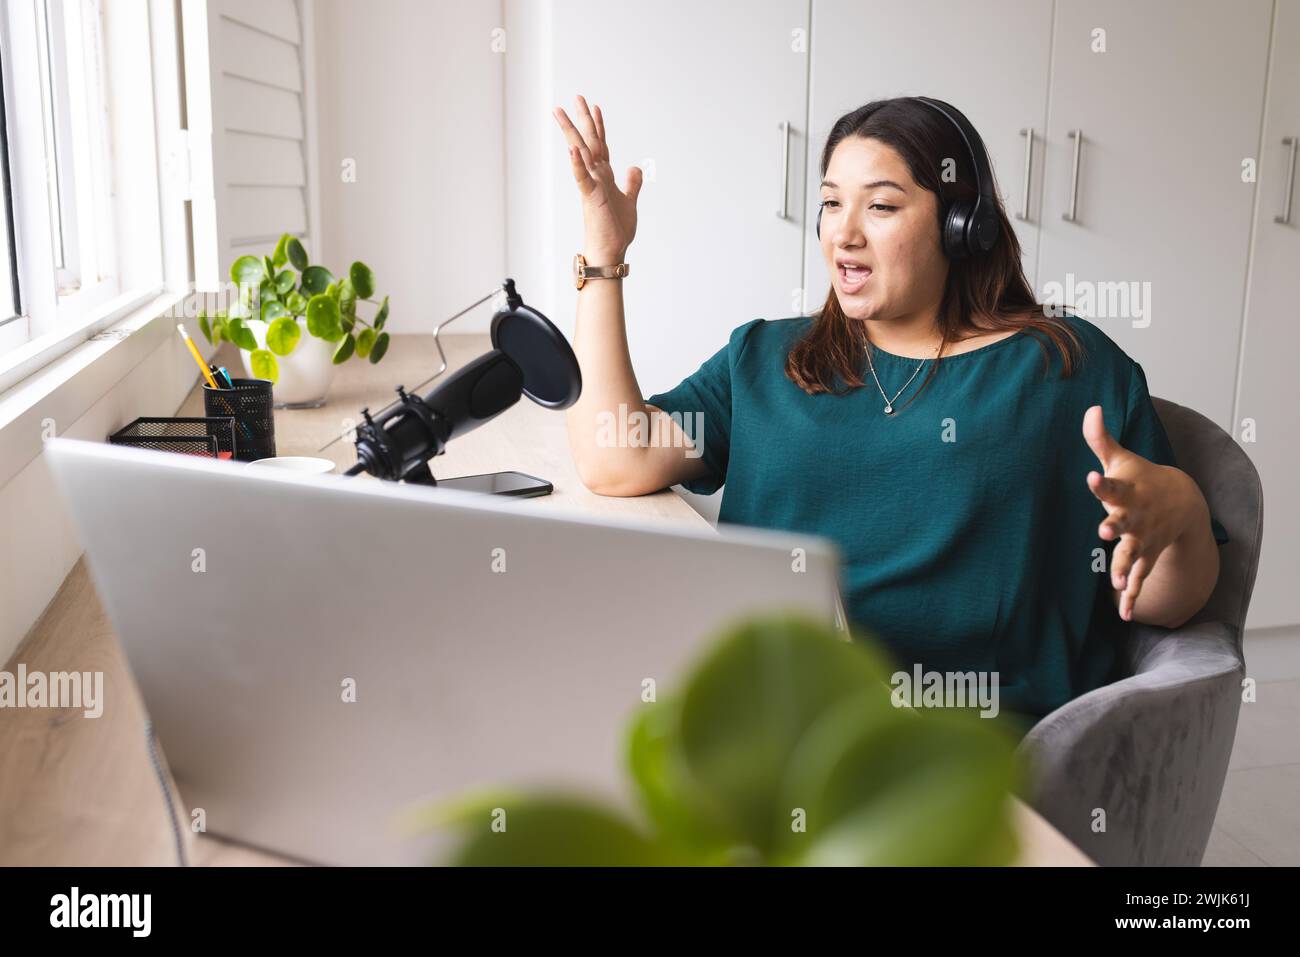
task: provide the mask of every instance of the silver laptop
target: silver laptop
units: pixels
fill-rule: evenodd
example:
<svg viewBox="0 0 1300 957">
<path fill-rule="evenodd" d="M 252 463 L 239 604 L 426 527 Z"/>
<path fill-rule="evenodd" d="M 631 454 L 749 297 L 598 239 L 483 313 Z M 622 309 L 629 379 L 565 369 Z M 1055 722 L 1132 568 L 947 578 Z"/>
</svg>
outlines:
<svg viewBox="0 0 1300 957">
<path fill-rule="evenodd" d="M 734 529 L 696 531 L 570 516 L 540 502 L 330 475 L 305 476 L 180 455 L 55 438 L 45 451 L 81 536 L 89 566 L 189 811 L 202 807 L 208 832 L 309 861 L 344 864 L 435 863 L 443 859 L 454 834 L 411 834 L 403 814 L 422 802 L 491 787 L 564 787 L 624 804 L 623 735 L 649 678 L 660 696 L 674 692 L 680 675 L 730 621 L 765 610 L 800 609 L 844 631 L 834 545 L 811 537 Z M 803 549 L 806 570 L 796 571 L 793 549 Z"/>
</svg>

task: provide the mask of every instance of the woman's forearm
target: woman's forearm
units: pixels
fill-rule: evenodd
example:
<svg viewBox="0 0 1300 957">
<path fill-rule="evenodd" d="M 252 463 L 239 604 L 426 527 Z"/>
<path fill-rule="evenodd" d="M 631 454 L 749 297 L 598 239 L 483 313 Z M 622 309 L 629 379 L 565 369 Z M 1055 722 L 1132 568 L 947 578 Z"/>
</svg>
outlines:
<svg viewBox="0 0 1300 957">
<path fill-rule="evenodd" d="M 1188 482 L 1187 527 L 1180 537 L 1162 552 L 1154 568 L 1144 582 L 1133 608 L 1132 620 L 1169 628 L 1178 628 L 1204 607 L 1216 585 L 1220 568 L 1218 546 L 1213 533 L 1208 505 L 1199 489 L 1189 477 Z M 1116 591 L 1115 595 L 1117 604 L 1120 592 Z"/>
<path fill-rule="evenodd" d="M 616 422 L 627 422 L 632 414 L 646 411 L 631 361 L 626 332 L 622 279 L 595 279 L 588 281 L 578 293 L 576 324 L 573 346 L 583 375 L 583 387 L 580 399 L 566 411 L 566 425 L 572 454 L 583 482 L 594 489 L 613 483 L 635 469 L 638 453 L 645 450 L 632 447 L 609 432 L 609 415 Z M 592 248 L 583 255 L 594 266 L 612 265 L 624 260 L 618 251 Z M 624 414 L 619 416 L 620 404 L 624 407 Z"/>
</svg>

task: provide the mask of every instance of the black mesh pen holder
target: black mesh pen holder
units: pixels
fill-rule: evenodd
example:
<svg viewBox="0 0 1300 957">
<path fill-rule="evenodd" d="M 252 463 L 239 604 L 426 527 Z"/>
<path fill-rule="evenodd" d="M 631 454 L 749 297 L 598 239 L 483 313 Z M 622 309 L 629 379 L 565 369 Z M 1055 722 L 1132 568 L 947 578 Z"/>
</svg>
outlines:
<svg viewBox="0 0 1300 957">
<path fill-rule="evenodd" d="M 203 388 L 205 414 L 209 416 L 233 416 L 236 421 L 237 450 L 235 458 L 246 462 L 276 456 L 275 445 L 272 384 L 269 380 L 235 378 L 231 389 L 214 389 L 204 383 Z"/>
<path fill-rule="evenodd" d="M 108 441 L 113 444 L 226 459 L 234 458 L 238 453 L 236 434 L 237 426 L 234 417 L 140 417 L 108 437 Z"/>
</svg>

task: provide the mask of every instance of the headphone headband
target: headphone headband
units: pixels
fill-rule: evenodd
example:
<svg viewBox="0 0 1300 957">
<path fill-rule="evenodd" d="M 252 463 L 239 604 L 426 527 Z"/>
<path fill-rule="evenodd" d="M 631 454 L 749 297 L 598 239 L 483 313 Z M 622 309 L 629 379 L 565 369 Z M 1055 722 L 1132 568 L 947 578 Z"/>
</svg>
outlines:
<svg viewBox="0 0 1300 957">
<path fill-rule="evenodd" d="M 992 173 L 987 154 L 980 136 L 964 115 L 950 104 L 928 97 L 918 96 L 913 99 L 929 106 L 947 118 L 960 133 L 970 155 L 975 173 L 977 191 L 980 197 L 993 203 Z"/>
</svg>

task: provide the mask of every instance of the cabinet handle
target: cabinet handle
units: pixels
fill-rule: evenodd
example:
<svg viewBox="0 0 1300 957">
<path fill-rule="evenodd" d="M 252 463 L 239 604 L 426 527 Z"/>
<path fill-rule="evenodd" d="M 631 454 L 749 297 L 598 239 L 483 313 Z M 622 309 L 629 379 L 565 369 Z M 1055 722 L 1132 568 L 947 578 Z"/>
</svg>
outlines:
<svg viewBox="0 0 1300 957">
<path fill-rule="evenodd" d="M 1282 144 L 1290 148 L 1287 181 L 1283 214 L 1274 217 L 1275 223 L 1287 225 L 1291 224 L 1292 206 L 1292 197 L 1295 186 L 1297 159 L 1297 144 L 1300 143 L 1300 138 L 1294 137 L 1283 137 Z"/>
<path fill-rule="evenodd" d="M 1082 129 L 1068 131 L 1067 136 L 1074 138 L 1074 143 L 1071 185 L 1071 197 L 1068 211 L 1061 216 L 1066 222 L 1077 222 L 1078 188 L 1080 165 L 1082 139 Z"/>
<path fill-rule="evenodd" d="M 782 163 L 780 203 L 776 215 L 783 220 L 788 218 L 789 153 L 790 135 L 791 124 L 787 121 L 783 121 L 780 125 L 782 148 Z"/>
<path fill-rule="evenodd" d="M 1020 129 L 1020 135 L 1026 136 L 1026 149 L 1024 165 L 1023 191 L 1021 209 L 1016 218 L 1022 221 L 1029 221 L 1029 213 L 1034 137 L 1034 132 L 1033 128 Z"/>
</svg>

